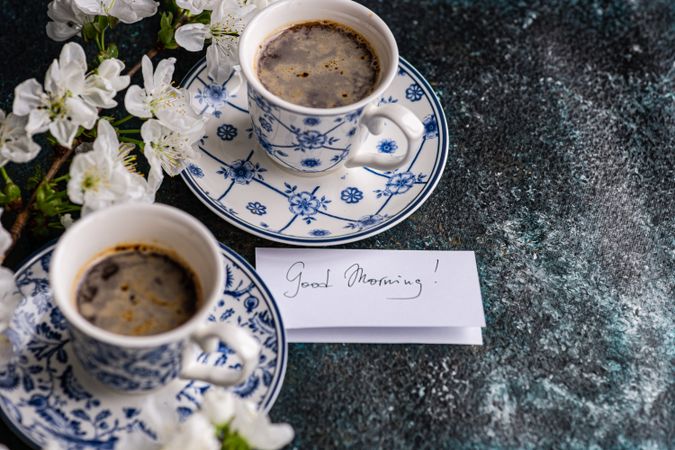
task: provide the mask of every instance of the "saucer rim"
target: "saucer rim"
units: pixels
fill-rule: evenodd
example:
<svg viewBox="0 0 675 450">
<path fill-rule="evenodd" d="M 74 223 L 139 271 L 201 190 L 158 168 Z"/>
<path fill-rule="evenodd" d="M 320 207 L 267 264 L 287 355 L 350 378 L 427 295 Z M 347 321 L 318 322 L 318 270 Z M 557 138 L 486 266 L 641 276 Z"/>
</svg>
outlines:
<svg viewBox="0 0 675 450">
<path fill-rule="evenodd" d="M 270 390 L 271 394 L 261 407 L 262 412 L 268 413 L 276 402 L 284 383 L 288 360 L 288 342 L 281 314 L 275 299 L 270 290 L 252 265 L 240 255 L 224 243 L 217 241 L 221 254 L 235 257 L 241 268 L 251 279 L 255 279 L 259 284 L 258 288 L 270 299 L 271 308 L 276 314 L 274 326 L 280 330 L 279 338 L 284 344 L 277 346 L 280 350 L 280 358 L 281 362 L 277 364 L 279 375 L 274 386 Z M 35 450 L 40 450 L 42 447 L 19 428 L 5 411 L 4 405 L 0 404 L 0 419 L 15 436 L 28 447 Z M 52 239 L 31 254 L 14 273 L 14 278 L 34 264 L 48 252 L 53 251 L 59 239 Z M 21 291 L 17 288 L 18 294 L 22 296 Z M 147 394 L 152 396 L 152 391 Z"/>
<path fill-rule="evenodd" d="M 187 169 L 179 173 L 182 179 L 194 195 L 209 209 L 219 217 L 234 226 L 254 236 L 275 242 L 297 246 L 319 247 L 340 245 L 360 241 L 380 234 L 402 223 L 420 208 L 426 202 L 436 189 L 442 177 L 449 158 L 449 130 L 446 116 L 439 98 L 426 78 L 407 60 L 399 56 L 399 65 L 402 66 L 412 74 L 415 81 L 421 83 L 426 90 L 430 93 L 429 97 L 432 101 L 432 111 L 435 107 L 439 134 L 442 141 L 438 152 L 441 153 L 438 165 L 439 169 L 433 174 L 434 178 L 427 182 L 426 191 L 407 206 L 392 219 L 378 226 L 342 237 L 328 237 L 302 238 L 291 236 L 285 237 L 256 228 L 245 221 L 227 214 L 220 210 L 216 201 L 204 194 L 203 189 L 199 188 Z M 206 63 L 205 56 L 194 65 L 180 83 L 181 88 L 187 88 L 186 84 L 193 82 L 197 74 L 202 70 Z M 358 167 L 347 170 L 359 170 L 362 168 Z"/>
<path fill-rule="evenodd" d="M 288 342 L 282 316 L 275 298 L 262 278 L 251 264 L 240 255 L 224 243 L 217 241 L 222 254 L 226 253 L 236 258 L 240 264 L 240 268 L 245 269 L 249 278 L 254 279 L 259 283 L 258 288 L 265 293 L 270 302 L 271 309 L 273 309 L 275 314 L 275 325 L 279 332 L 280 340 L 283 340 L 283 345 L 277 345 L 280 350 L 281 363 L 277 363 L 279 373 L 276 383 L 271 389 L 272 393 L 261 409 L 266 413 L 270 411 L 281 391 L 286 372 L 288 359 Z"/>
</svg>

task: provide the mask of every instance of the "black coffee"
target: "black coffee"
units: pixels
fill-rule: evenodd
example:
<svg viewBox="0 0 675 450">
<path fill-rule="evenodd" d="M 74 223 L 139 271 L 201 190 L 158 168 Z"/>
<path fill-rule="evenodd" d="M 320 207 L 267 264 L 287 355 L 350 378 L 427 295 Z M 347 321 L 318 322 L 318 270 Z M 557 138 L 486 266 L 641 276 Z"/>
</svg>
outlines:
<svg viewBox="0 0 675 450">
<path fill-rule="evenodd" d="M 294 104 L 318 108 L 329 108 L 352 104 L 369 95 L 377 84 L 380 70 L 378 58 L 369 43 L 360 34 L 344 25 L 328 21 L 318 21 L 298 24 L 284 30 L 270 38 L 261 48 L 258 58 L 257 75 L 264 86 L 272 93 Z"/>
<path fill-rule="evenodd" d="M 200 300 L 200 290 L 192 271 L 163 250 L 145 245 L 116 246 L 86 271 L 78 288 L 76 298 L 77 308 L 82 316 L 96 326 L 117 334 L 133 336 L 141 336 L 157 334 L 171 330 L 186 322 L 196 313 Z"/>
</svg>

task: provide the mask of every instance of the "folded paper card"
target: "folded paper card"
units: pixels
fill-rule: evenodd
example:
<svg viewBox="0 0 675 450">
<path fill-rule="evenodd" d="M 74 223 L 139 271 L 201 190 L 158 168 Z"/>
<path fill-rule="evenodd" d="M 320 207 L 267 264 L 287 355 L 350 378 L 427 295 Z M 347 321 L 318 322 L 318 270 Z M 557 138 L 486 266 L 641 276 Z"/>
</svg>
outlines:
<svg viewBox="0 0 675 450">
<path fill-rule="evenodd" d="M 414 328 L 410 327 L 398 328 L 373 327 L 369 328 L 361 327 L 356 328 L 343 327 L 339 328 L 303 328 L 286 330 L 288 342 L 303 342 L 326 343 L 336 342 L 345 343 L 374 343 L 407 344 L 417 343 L 432 344 L 449 344 L 482 345 L 482 331 L 480 327 L 470 328 Z"/>
<path fill-rule="evenodd" d="M 454 343 L 481 344 L 481 329 L 485 324 L 474 252 L 464 251 L 343 250 L 337 249 L 284 249 L 256 248 L 256 267 L 273 294 L 280 308 L 290 341 L 303 342 L 331 342 Z"/>
</svg>

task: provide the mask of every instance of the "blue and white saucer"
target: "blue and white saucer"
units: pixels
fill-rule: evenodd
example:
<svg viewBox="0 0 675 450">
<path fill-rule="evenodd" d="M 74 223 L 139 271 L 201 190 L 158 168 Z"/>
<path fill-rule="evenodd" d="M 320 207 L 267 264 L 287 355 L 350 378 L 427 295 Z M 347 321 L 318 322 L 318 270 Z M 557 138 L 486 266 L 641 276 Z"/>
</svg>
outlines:
<svg viewBox="0 0 675 450">
<path fill-rule="evenodd" d="M 148 426 L 143 406 L 146 396 L 120 394 L 98 385 L 87 377 L 79 377 L 79 365 L 73 353 L 64 317 L 52 302 L 48 281 L 49 264 L 53 249 L 53 245 L 32 257 L 15 275 L 22 299 L 12 322 L 10 338 L 18 354 L 13 364 L 0 373 L 0 408 L 8 425 L 31 446 L 40 448 L 49 439 L 56 439 L 67 449 L 114 449 L 120 436 L 136 428 L 155 438 L 153 430 Z M 278 309 L 268 289 L 252 267 L 231 249 L 221 245 L 226 267 L 226 284 L 222 298 L 207 320 L 233 322 L 248 329 L 262 344 L 260 365 L 246 382 L 233 388 L 234 392 L 256 403 L 265 411 L 271 408 L 281 388 L 287 361 L 287 341 Z M 197 381 L 176 380 L 151 394 L 169 407 L 174 408 L 181 419 L 200 407 L 203 394 L 210 388 L 210 384 Z M 217 366 L 238 364 L 238 359 L 224 345 L 219 353 L 199 355 L 198 360 L 202 363 Z"/>
<path fill-rule="evenodd" d="M 233 94 L 229 92 L 239 82 L 233 78 L 220 85 L 208 80 L 204 61 L 196 65 L 182 83 L 190 92 L 193 105 L 200 113 L 211 115 L 204 138 L 197 145 L 202 157 L 182 172 L 183 179 L 198 198 L 223 219 L 244 230 L 258 236 L 287 244 L 310 246 L 336 245 L 360 240 L 380 233 L 403 221 L 425 202 L 439 181 L 448 157 L 448 128 L 440 103 L 426 80 L 405 60 L 401 59 L 398 75 L 379 103 L 400 103 L 412 110 L 425 124 L 424 138 L 408 166 L 394 171 L 382 172 L 366 168 L 340 169 L 324 177 L 314 178 L 300 177 L 281 169 L 258 147 L 247 110 L 246 84 Z M 383 134 L 369 137 L 365 144 L 371 151 L 392 154 L 403 151 L 406 144 L 405 138 L 398 128 L 388 123 Z"/>
</svg>

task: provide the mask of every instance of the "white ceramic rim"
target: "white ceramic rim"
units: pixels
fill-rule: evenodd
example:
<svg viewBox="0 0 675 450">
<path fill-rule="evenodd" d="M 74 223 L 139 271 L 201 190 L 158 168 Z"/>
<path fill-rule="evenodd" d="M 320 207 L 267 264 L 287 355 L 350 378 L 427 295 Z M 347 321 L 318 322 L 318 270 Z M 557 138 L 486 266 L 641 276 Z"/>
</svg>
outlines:
<svg viewBox="0 0 675 450">
<path fill-rule="evenodd" d="M 218 242 L 208 228 L 195 218 L 182 210 L 163 204 L 128 203 L 110 207 L 90 214 L 76 221 L 57 242 L 50 263 L 49 277 L 54 304 L 60 310 L 71 326 L 93 339 L 124 348 L 145 348 L 159 346 L 180 341 L 187 338 L 200 326 L 205 323 L 207 317 L 214 304 L 219 301 L 224 278 L 223 260 Z M 214 285 L 209 292 L 203 292 L 204 303 L 191 319 L 171 331 L 150 336 L 128 336 L 116 334 L 97 327 L 82 317 L 76 310 L 75 303 L 70 301 L 70 280 L 64 283 L 56 274 L 59 265 L 66 256 L 68 240 L 77 238 L 78 231 L 118 214 L 133 217 L 137 214 L 148 214 L 152 216 L 163 215 L 190 228 L 191 232 L 203 238 L 211 252 L 203 257 L 212 257 L 213 269 L 218 271 Z"/>
<path fill-rule="evenodd" d="M 376 101 L 391 84 L 398 69 L 399 56 L 397 44 L 392 32 L 383 20 L 371 10 L 360 4 L 350 0 L 280 0 L 266 7 L 249 22 L 240 38 L 239 47 L 239 57 L 242 72 L 249 86 L 251 86 L 269 101 L 283 109 L 303 115 L 314 116 L 340 115 L 349 113 L 362 108 Z M 303 2 L 315 6 L 319 5 L 327 10 L 325 20 L 331 20 L 330 10 L 347 7 L 374 22 L 387 44 L 390 55 L 390 63 L 388 67 L 380 67 L 381 74 L 378 87 L 371 94 L 357 102 L 336 108 L 312 108 L 291 103 L 275 95 L 266 89 L 258 79 L 254 72 L 254 63 L 257 51 L 246 54 L 248 40 L 252 39 L 256 28 L 267 16 L 272 15 L 282 10 L 294 10 L 301 9 Z M 267 30 L 263 34 L 268 37 L 275 30 Z M 256 42 L 250 48 L 257 49 L 260 42 Z M 288 25 L 295 23 L 302 19 L 288 21 Z M 363 32 L 357 28 L 350 26 L 356 31 Z"/>
</svg>

